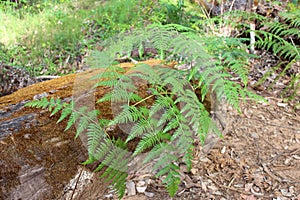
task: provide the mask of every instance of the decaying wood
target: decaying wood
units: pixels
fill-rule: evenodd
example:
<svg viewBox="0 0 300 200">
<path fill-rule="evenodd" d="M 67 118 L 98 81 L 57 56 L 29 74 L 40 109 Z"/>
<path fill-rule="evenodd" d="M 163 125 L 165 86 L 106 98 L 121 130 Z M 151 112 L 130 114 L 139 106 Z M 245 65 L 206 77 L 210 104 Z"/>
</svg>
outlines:
<svg viewBox="0 0 300 200">
<path fill-rule="evenodd" d="M 74 140 L 75 132 L 75 127 L 65 132 L 66 121 L 57 124 L 58 116 L 49 117 L 50 113 L 46 110 L 29 108 L 24 106 L 26 102 L 44 97 L 52 97 L 59 98 L 67 102 L 76 97 L 76 101 L 81 105 L 89 105 L 97 109 L 102 113 L 103 117 L 109 119 L 113 117 L 113 111 L 111 103 L 94 104 L 96 100 L 104 96 L 109 90 L 109 88 L 100 88 L 96 90 L 91 90 L 94 83 L 89 81 L 92 76 L 98 74 L 100 71 L 95 69 L 76 74 L 69 75 L 42 82 L 20 89 L 14 93 L 6 96 L 0 97 L 0 150 L 1 154 L 0 167 L 0 199 L 33 199 L 51 199 L 64 198 L 67 196 L 79 197 L 91 195 L 95 191 L 99 196 L 99 187 L 105 187 L 91 177 L 92 185 L 86 186 L 75 184 L 74 189 L 70 182 L 80 170 L 82 166 L 79 164 L 87 159 L 86 141 L 86 137 L 80 137 L 80 139 Z M 211 138 L 207 145 L 210 149 L 215 142 L 216 138 Z M 145 63 L 152 65 L 160 64 L 160 61 L 150 60 Z M 128 68 L 132 67 L 133 63 L 122 63 L 121 67 Z M 138 90 L 147 93 L 148 86 L 143 86 Z M 120 135 L 114 135 L 114 137 L 121 137 L 122 132 L 111 133 Z M 90 165 L 87 170 L 92 170 L 95 166 Z M 220 118 L 216 110 L 213 114 Z M 76 189 L 77 185 L 86 189 Z M 72 192 L 68 191 L 71 187 Z M 220 122 L 222 126 L 224 122 Z M 77 181 L 79 184 L 79 177 Z"/>
<path fill-rule="evenodd" d="M 25 103 L 31 100 L 45 96 L 59 98 L 69 101 L 76 92 L 81 92 L 90 91 L 92 84 L 85 80 L 100 72 L 96 70 L 89 70 L 82 73 L 69 75 L 43 82 L 37 83 L 21 89 L 9 95 L 0 97 L 0 192 L 0 199 L 56 199 L 64 196 L 64 189 L 68 183 L 77 173 L 81 163 L 87 159 L 87 151 L 84 144 L 80 139 L 74 140 L 75 132 L 75 127 L 65 132 L 66 122 L 56 123 L 59 116 L 48 117 L 50 113 L 44 110 L 24 107 Z M 98 107 L 107 118 L 112 117 L 111 104 L 102 104 Z M 103 95 L 109 90 L 103 88 L 96 93 L 88 93 L 86 95 L 95 94 L 97 99 Z M 134 66 L 132 64 L 124 63 L 120 65 L 125 68 Z M 148 64 L 159 64 L 160 61 L 147 61 Z M 92 186 L 93 190 L 96 188 L 102 187 L 98 180 L 97 187 Z M 74 84 L 77 88 L 74 91 Z M 85 194 L 76 194 L 81 196 Z"/>
</svg>

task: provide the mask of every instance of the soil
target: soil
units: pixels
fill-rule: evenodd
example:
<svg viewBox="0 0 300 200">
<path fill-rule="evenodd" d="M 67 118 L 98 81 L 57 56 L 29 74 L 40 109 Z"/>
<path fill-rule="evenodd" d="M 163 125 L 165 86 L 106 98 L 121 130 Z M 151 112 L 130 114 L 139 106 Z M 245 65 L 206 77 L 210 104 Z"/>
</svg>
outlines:
<svg viewBox="0 0 300 200">
<path fill-rule="evenodd" d="M 188 173 L 183 170 L 183 181 L 177 195 L 172 199 L 243 199 L 247 200 L 266 199 L 289 199 L 300 200 L 300 117 L 299 113 L 295 113 L 288 105 L 284 107 L 277 105 L 278 99 L 269 98 L 269 104 L 256 104 L 248 102 L 242 106 L 242 113 L 240 114 L 234 111 L 228 113 L 234 121 L 230 128 L 229 132 L 221 139 L 217 143 L 207 154 L 200 154 L 195 157 L 194 164 L 191 172 Z M 154 197 L 145 199 L 170 199 L 162 189 L 162 187 L 157 181 L 149 187 L 149 191 L 154 192 Z M 134 197 L 128 197 L 124 199 L 141 199 Z M 201 147 L 198 147 L 198 151 L 201 152 Z"/>
</svg>

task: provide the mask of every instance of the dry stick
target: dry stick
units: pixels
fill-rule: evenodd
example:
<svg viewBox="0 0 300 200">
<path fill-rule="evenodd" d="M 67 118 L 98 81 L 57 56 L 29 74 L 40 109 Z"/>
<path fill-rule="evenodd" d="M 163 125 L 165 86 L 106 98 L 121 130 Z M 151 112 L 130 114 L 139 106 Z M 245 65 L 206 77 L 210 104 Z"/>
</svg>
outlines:
<svg viewBox="0 0 300 200">
<path fill-rule="evenodd" d="M 211 4 L 212 5 L 210 9 L 208 15 L 209 13 L 209 17 L 210 16 L 213 10 L 215 4 L 215 0 L 213 0 Z"/>
<path fill-rule="evenodd" d="M 236 174 L 234 174 L 232 179 L 228 185 L 228 187 L 232 187 L 231 186 L 234 181 L 236 177 Z"/>
<path fill-rule="evenodd" d="M 255 46 L 254 48 L 255 40 L 255 31 L 254 33 L 255 29 L 255 22 L 250 22 L 250 31 L 251 29 L 250 34 L 250 50 L 251 54 L 255 54 Z"/>
<path fill-rule="evenodd" d="M 242 194 L 249 195 L 253 195 L 253 194 L 257 196 L 264 197 L 269 197 L 271 196 L 267 196 L 263 194 L 254 192 L 252 188 L 251 189 L 251 194 L 250 192 L 242 191 L 238 189 L 226 186 L 219 183 L 208 175 L 206 173 L 205 176 L 213 182 L 220 187 L 222 187 L 233 191 L 238 192 Z"/>
<path fill-rule="evenodd" d="M 257 156 L 257 160 L 260 164 L 261 163 L 260 152 L 260 150 L 257 139 L 255 139 L 253 141 L 255 146 L 256 146 L 257 151 L 257 155 L 256 158 Z"/>
<path fill-rule="evenodd" d="M 44 75 L 46 76 L 40 76 L 34 78 L 39 80 L 42 79 L 53 79 L 61 77 L 59 76 L 48 76 Z"/>
<path fill-rule="evenodd" d="M 282 179 L 271 172 L 265 163 L 263 163 L 261 164 L 265 172 L 271 177 L 275 180 L 279 181 L 280 183 L 285 182 L 291 182 L 288 180 Z"/>
<path fill-rule="evenodd" d="M 269 99 L 282 100 L 280 101 L 284 100 L 282 98 L 278 98 L 270 96 L 268 97 L 264 97 L 265 99 Z M 253 98 L 249 98 L 245 97 L 247 98 L 238 98 L 241 100 L 253 100 Z"/>
<path fill-rule="evenodd" d="M 290 39 L 294 47 L 296 48 L 296 46 L 292 38 L 290 36 L 289 40 Z M 296 51 L 298 55 L 299 56 L 300 56 L 300 52 L 296 49 L 298 51 Z"/>
<path fill-rule="evenodd" d="M 222 0 L 221 3 L 221 15 L 223 15 L 224 11 L 224 0 Z"/>
<path fill-rule="evenodd" d="M 141 103 L 147 100 L 148 99 L 153 97 L 157 95 L 155 94 L 151 94 L 153 95 L 150 95 L 141 100 L 131 106 L 136 106 Z M 163 92 L 159 94 L 162 94 L 160 95 L 167 94 L 165 95 L 171 94 L 173 93 L 167 92 Z"/>
<path fill-rule="evenodd" d="M 261 162 L 262 160 L 259 155 L 259 147 L 255 141 L 255 145 L 256 145 L 258 150 L 257 153 L 257 159 L 258 161 L 262 166 L 265 172 L 274 179 L 280 182 L 280 183 L 285 182 L 290 182 L 289 180 L 285 179 L 284 180 L 272 173 L 269 169 L 266 164 Z"/>
<path fill-rule="evenodd" d="M 80 178 L 83 170 L 83 168 L 82 168 L 78 177 L 76 181 L 75 186 L 72 193 L 70 200 L 72 200 L 76 189 Z"/>
<path fill-rule="evenodd" d="M 268 163 L 272 163 L 276 160 L 278 160 L 276 159 L 282 156 L 282 155 L 289 154 L 296 154 L 299 150 L 300 152 L 300 148 L 298 148 L 288 151 L 286 151 L 286 150 L 279 153 L 274 157 L 270 159 L 269 158 L 270 162 Z M 277 151 L 279 151 L 278 148 Z"/>
<path fill-rule="evenodd" d="M 276 117 L 268 108 L 267 111 L 270 115 L 272 115 L 273 118 L 276 119 Z"/>
<path fill-rule="evenodd" d="M 235 2 L 235 0 L 233 0 L 230 7 L 229 12 L 231 12 L 234 4 Z"/>
<path fill-rule="evenodd" d="M 259 119 L 249 118 L 250 120 L 254 120 L 267 125 L 279 127 L 292 130 L 298 131 L 299 135 L 300 133 L 300 129 L 289 127 L 281 125 L 278 125 L 276 124 L 263 122 Z"/>
<path fill-rule="evenodd" d="M 255 54 L 255 29 L 256 29 L 255 24 L 255 19 L 252 19 L 252 21 L 251 19 L 249 23 L 250 27 L 250 52 L 251 54 Z M 256 3 L 252 1 L 252 5 L 250 5 L 251 7 L 251 12 L 254 12 L 257 7 L 258 6 L 254 4 Z"/>
<path fill-rule="evenodd" d="M 244 194 L 249 195 L 253 194 L 252 193 L 239 190 L 239 189 L 234 188 L 224 185 L 221 184 L 208 175 L 206 173 L 205 175 L 206 177 L 220 187 L 221 187 L 234 191 Z"/>
<path fill-rule="evenodd" d="M 260 137 L 261 141 L 262 140 L 269 145 L 274 149 L 277 151 L 281 151 L 280 150 L 267 140 L 263 137 Z M 257 130 L 256 132 L 258 132 Z"/>
</svg>

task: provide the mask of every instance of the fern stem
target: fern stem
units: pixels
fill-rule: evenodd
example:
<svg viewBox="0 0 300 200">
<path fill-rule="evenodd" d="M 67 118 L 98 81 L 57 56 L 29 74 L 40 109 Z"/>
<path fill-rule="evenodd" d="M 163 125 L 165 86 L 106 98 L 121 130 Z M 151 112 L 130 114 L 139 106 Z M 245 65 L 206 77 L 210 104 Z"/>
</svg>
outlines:
<svg viewBox="0 0 300 200">
<path fill-rule="evenodd" d="M 296 51 L 300 59 L 300 54 L 297 48 L 297 47 L 294 42 L 292 38 L 290 38 L 291 41 L 293 46 L 295 47 L 295 51 Z"/>
<path fill-rule="evenodd" d="M 152 98 L 153 97 L 157 95 L 155 94 L 153 94 L 143 99 L 132 105 L 132 106 L 136 106 L 141 103 L 147 100 L 148 99 Z M 174 93 L 166 92 L 162 92 L 164 93 L 159 93 L 159 94 L 163 95 L 166 94 L 164 95 L 172 94 Z"/>
</svg>

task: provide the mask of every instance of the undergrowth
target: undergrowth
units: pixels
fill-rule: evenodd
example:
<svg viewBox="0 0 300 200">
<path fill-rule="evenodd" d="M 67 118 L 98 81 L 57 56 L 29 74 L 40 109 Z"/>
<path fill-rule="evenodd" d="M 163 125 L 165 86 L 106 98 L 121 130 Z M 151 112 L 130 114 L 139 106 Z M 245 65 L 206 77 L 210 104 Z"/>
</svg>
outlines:
<svg viewBox="0 0 300 200">
<path fill-rule="evenodd" d="M 297 72 L 297 68 L 299 68 L 300 56 L 300 9 L 292 11 L 279 13 L 280 18 L 273 21 L 263 17 L 261 25 L 263 27 L 267 27 L 267 30 L 258 30 L 255 32 L 257 39 L 256 43 L 257 48 L 266 50 L 271 52 L 276 55 L 279 60 L 279 64 L 270 68 L 256 85 L 263 83 L 261 80 L 266 80 L 269 76 L 273 75 L 276 70 L 278 71 L 275 78 L 273 82 L 268 89 L 272 89 L 275 84 L 282 77 L 288 75 L 290 76 L 290 81 L 287 85 L 285 89 L 281 92 L 281 96 L 286 100 L 293 100 L 300 97 L 299 91 L 300 83 L 300 79 L 299 72 Z"/>
<path fill-rule="evenodd" d="M 143 21 L 143 16 L 147 16 L 153 3 L 150 1 L 143 1 L 143 4 L 139 5 L 137 0 L 128 0 L 124 1 L 116 1 L 108 2 L 104 5 L 95 3 L 98 1 L 89 1 L 90 7 L 86 7 L 87 2 L 82 5 L 81 1 L 72 2 L 68 1 L 59 1 L 55 2 L 47 1 L 28 4 L 1 2 L 0 5 L 1 10 L 0 13 L 1 26 L 0 31 L 1 37 L 0 42 L 4 45 L 9 54 L 3 56 L 0 61 L 9 60 L 12 65 L 26 68 L 33 76 L 46 75 L 58 75 L 72 73 L 84 62 L 84 58 L 91 49 L 97 48 L 99 40 L 100 42 L 115 34 L 129 29 L 130 27 L 141 26 Z M 148 10 L 142 9 L 144 7 L 148 8 Z"/>
<path fill-rule="evenodd" d="M 175 5 L 167 1 L 155 1 L 125 0 L 107 1 L 83 0 L 71 1 L 67 0 L 47 1 L 36 1 L 20 1 L 14 2 L 4 1 L 0 2 L 0 21 L 1 19 L 0 32 L 1 36 L 0 41 L 5 47 L 6 53 L 1 53 L 0 61 L 10 61 L 6 64 L 9 64 L 27 69 L 33 76 L 46 75 L 58 75 L 72 73 L 85 65 L 85 57 L 88 57 L 90 51 L 96 48 L 101 48 L 100 43 L 108 38 L 120 33 L 143 27 L 153 23 L 163 24 L 172 23 L 179 23 L 189 26 L 191 14 L 187 14 L 183 9 L 184 5 Z M 180 18 L 176 15 L 180 12 Z"/>
<path fill-rule="evenodd" d="M 247 49 L 251 49 L 250 34 L 252 31 L 255 35 L 255 40 L 254 47 L 258 52 L 265 51 L 272 53 L 278 60 L 278 64 L 267 69 L 261 79 L 256 82 L 255 87 L 257 87 L 264 84 L 266 80 L 270 80 L 271 75 L 276 77 L 274 79 L 267 89 L 272 90 L 274 85 L 282 78 L 288 76 L 290 80 L 280 94 L 283 99 L 288 101 L 299 98 L 299 90 L 300 84 L 298 67 L 299 69 L 300 53 L 300 9 L 293 9 L 279 13 L 276 19 L 253 12 L 248 12 L 237 10 L 228 12 L 223 15 L 212 17 L 206 20 L 198 20 L 197 25 L 202 31 L 209 34 L 213 33 L 217 35 L 222 35 L 232 37 L 245 37 L 250 39 L 243 40 L 243 43 L 248 45 Z M 256 25 L 255 30 L 250 30 L 250 23 L 255 23 Z"/>
<path fill-rule="evenodd" d="M 89 157 L 84 164 L 88 164 L 101 161 L 96 171 L 104 169 L 102 176 L 116 189 L 120 198 L 125 194 L 125 184 L 131 164 L 135 157 L 141 157 L 144 164 L 152 164 L 152 171 L 157 177 L 162 179 L 171 197 L 175 195 L 181 182 L 179 170 L 179 163 L 185 163 L 188 169 L 191 169 L 195 145 L 194 140 L 198 140 L 203 144 L 208 134 L 213 133 L 222 136 L 221 132 L 212 119 L 208 108 L 204 106 L 203 100 L 213 92 L 216 98 L 211 101 L 220 102 L 225 99 L 235 108 L 239 110 L 239 100 L 248 97 L 258 100 L 262 99 L 247 90 L 247 65 L 249 57 L 244 48 L 237 48 L 243 45 L 239 39 L 219 37 L 205 37 L 186 27 L 178 25 L 150 26 L 143 30 L 135 31 L 130 34 L 120 34 L 103 43 L 104 50 L 94 52 L 90 63 L 96 68 L 101 68 L 103 72 L 92 78 L 98 80 L 94 88 L 108 87 L 112 90 L 96 101 L 99 103 L 109 101 L 117 112 L 113 119 L 105 119 L 98 110 L 76 105 L 77 99 L 70 103 L 66 103 L 59 99 L 44 99 L 30 101 L 27 106 L 48 109 L 52 115 L 62 112 L 58 122 L 68 118 L 66 130 L 74 125 L 77 129 L 76 138 L 85 133 L 88 138 L 87 144 Z M 177 70 L 162 66 L 151 67 L 145 64 L 140 64 L 125 73 L 123 69 L 114 64 L 117 55 L 121 56 L 126 55 L 130 56 L 130 52 L 134 49 L 142 49 L 147 47 L 155 48 L 159 54 L 160 59 L 170 62 L 175 61 L 189 70 Z M 107 130 L 117 127 L 130 127 L 124 129 L 125 139 L 113 138 Z M 146 94 L 139 92 L 139 86 L 135 83 L 145 83 L 148 87 Z M 128 151 L 128 144 L 133 140 L 139 140 L 132 152 Z M 234 77 L 238 77 L 243 84 L 229 80 Z M 201 95 L 197 95 L 197 90 L 201 90 Z"/>
</svg>

